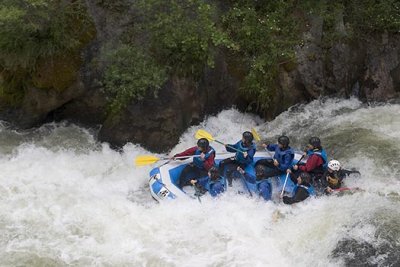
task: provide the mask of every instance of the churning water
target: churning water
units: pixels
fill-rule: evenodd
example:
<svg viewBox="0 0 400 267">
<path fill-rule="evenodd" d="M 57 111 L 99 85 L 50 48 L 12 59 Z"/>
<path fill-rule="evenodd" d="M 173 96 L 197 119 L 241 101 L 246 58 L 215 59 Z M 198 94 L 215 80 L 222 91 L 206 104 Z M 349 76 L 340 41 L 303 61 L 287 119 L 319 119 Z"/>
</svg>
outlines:
<svg viewBox="0 0 400 267">
<path fill-rule="evenodd" d="M 150 167 L 135 168 L 132 161 L 137 155 L 151 153 L 136 145 L 127 144 L 121 153 L 114 151 L 106 144 L 97 143 L 91 132 L 73 125 L 63 124 L 49 124 L 32 131 L 12 131 L 6 124 L 0 125 L 0 266 L 400 266 L 400 115 L 400 104 L 366 106 L 357 100 L 328 99 L 293 108 L 267 124 L 258 118 L 233 110 L 226 110 L 214 117 L 210 117 L 200 125 L 187 130 L 171 153 L 179 152 L 195 143 L 194 132 L 202 127 L 221 141 L 232 142 L 239 140 L 242 131 L 255 127 L 263 139 L 273 142 L 282 132 L 291 138 L 293 147 L 302 148 L 312 134 L 320 137 L 331 158 L 339 159 L 346 168 L 357 168 L 362 174 L 362 178 L 348 179 L 346 186 L 359 186 L 364 190 L 350 195 L 317 198 L 291 206 L 271 202 L 267 203 L 241 195 L 227 194 L 216 200 L 204 197 L 201 204 L 196 201 L 176 201 L 160 204 L 151 199 L 147 183 Z M 217 151 L 224 151 L 222 146 L 214 144 Z"/>
</svg>

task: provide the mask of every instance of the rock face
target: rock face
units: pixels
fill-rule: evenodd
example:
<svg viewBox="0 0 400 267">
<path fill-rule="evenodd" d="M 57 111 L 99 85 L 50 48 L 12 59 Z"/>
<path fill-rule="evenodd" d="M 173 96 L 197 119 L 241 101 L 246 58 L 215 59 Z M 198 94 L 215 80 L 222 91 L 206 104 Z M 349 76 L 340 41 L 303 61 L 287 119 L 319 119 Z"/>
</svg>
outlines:
<svg viewBox="0 0 400 267">
<path fill-rule="evenodd" d="M 398 97 L 400 92 L 400 85 L 399 81 L 400 73 L 400 48 L 399 50 L 400 42 L 400 36 L 390 36 L 387 34 L 383 34 L 380 39 L 377 38 L 378 43 L 370 39 L 366 44 L 366 56 L 368 60 L 365 63 L 366 70 L 361 81 L 361 97 L 368 101 L 384 101 L 393 98 Z"/>
<path fill-rule="evenodd" d="M 394 98 L 398 98 L 400 93 L 399 86 L 399 73 L 400 63 L 399 59 L 400 51 L 400 35 L 391 35 L 384 33 L 380 35 L 372 36 L 367 40 L 363 39 L 350 41 L 339 40 L 330 47 L 325 48 L 321 42 L 323 20 L 317 17 L 313 17 L 309 19 L 310 23 L 310 30 L 304 33 L 305 45 L 296 49 L 297 61 L 298 65 L 293 73 L 281 74 L 281 77 L 287 75 L 294 78 L 281 80 L 281 88 L 291 88 L 295 91 L 303 91 L 308 97 L 316 98 L 322 95 L 333 95 L 343 97 L 356 96 L 365 101 L 386 101 Z M 345 38 L 347 34 L 343 26 L 343 18 L 339 17 L 337 21 L 337 30 Z"/>
<path fill-rule="evenodd" d="M 230 70 L 241 68 L 233 65 L 235 61 L 230 61 L 222 51 L 217 52 L 215 68 L 205 70 L 200 81 L 171 77 L 159 92 L 158 98 L 147 98 L 143 101 L 132 103 L 116 117 L 107 117 L 105 112 L 107 102 L 100 83 L 106 64 L 101 58 L 100 47 L 116 44 L 134 11 L 122 6 L 123 15 L 117 16 L 97 3 L 102 1 L 87 1 L 88 10 L 93 19 L 96 30 L 96 35 L 80 54 L 78 60 L 63 60 L 64 69 L 69 71 L 66 79 L 46 79 L 42 76 L 34 77 L 32 85 L 27 89 L 21 106 L 17 108 L 3 108 L 0 114 L 0 119 L 11 121 L 19 127 L 26 128 L 38 125 L 49 120 L 67 120 L 87 126 L 102 125 L 98 139 L 119 147 L 128 142 L 139 143 L 150 150 L 160 152 L 168 150 L 176 144 L 180 136 L 188 127 L 201 121 L 206 115 L 215 113 L 234 104 L 244 107 L 250 103 L 243 103 L 239 95 L 240 76 Z M 385 101 L 400 96 L 400 34 L 391 35 L 386 33 L 373 36 L 366 40 L 343 41 L 345 37 L 328 47 L 322 43 L 323 29 L 323 20 L 318 17 L 309 17 L 309 27 L 304 34 L 304 45 L 296 48 L 297 63 L 289 68 L 282 65 L 278 80 L 280 89 L 275 93 L 273 103 L 268 112 L 262 115 L 267 119 L 271 119 L 294 104 L 311 100 L 324 95 L 347 97 L 355 95 L 366 101 Z M 347 36 L 342 17 L 337 18 L 337 30 L 341 37 Z M 43 64 L 43 73 L 57 73 L 52 67 L 61 68 L 60 64 L 48 66 Z M 62 83 L 63 90 L 54 90 L 55 84 Z M 43 86 L 51 89 L 38 89 Z"/>
<path fill-rule="evenodd" d="M 237 86 L 233 78 L 228 75 L 225 62 L 222 57 L 219 57 L 216 63 L 216 67 L 211 70 L 207 70 L 201 82 L 197 83 L 184 79 L 172 78 L 161 90 L 158 98 L 149 98 L 139 103 L 133 103 L 117 118 L 110 118 L 106 120 L 101 129 L 99 135 L 100 140 L 106 141 L 118 146 L 122 146 L 128 142 L 140 143 L 153 151 L 166 151 L 175 145 L 182 133 L 186 130 L 188 126 L 198 123 L 208 114 L 212 114 L 232 105 L 236 101 L 237 93 Z"/>
</svg>

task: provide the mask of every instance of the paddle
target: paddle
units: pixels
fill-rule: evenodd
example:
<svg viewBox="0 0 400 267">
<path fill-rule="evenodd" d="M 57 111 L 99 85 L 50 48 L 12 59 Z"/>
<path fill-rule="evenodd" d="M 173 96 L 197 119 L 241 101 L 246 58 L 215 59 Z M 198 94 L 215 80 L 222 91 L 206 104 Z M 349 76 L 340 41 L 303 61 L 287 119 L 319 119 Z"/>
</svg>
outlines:
<svg viewBox="0 0 400 267">
<path fill-rule="evenodd" d="M 252 128 L 251 130 L 251 134 L 252 133 L 254 138 L 257 142 L 261 141 L 261 139 L 259 135 L 255 129 L 256 128 Z"/>
<path fill-rule="evenodd" d="M 237 170 L 239 173 L 243 183 L 245 184 L 245 186 L 249 193 L 250 197 L 253 197 L 253 195 L 250 189 L 247 184 L 246 179 L 244 176 L 245 175 L 245 171 L 242 168 L 238 167 Z"/>
<path fill-rule="evenodd" d="M 193 186 L 195 190 L 195 194 L 194 194 L 197 198 L 199 202 L 200 204 L 201 202 L 201 198 L 199 198 L 203 195 L 200 190 L 195 183 L 194 185 L 193 183 Z"/>
<path fill-rule="evenodd" d="M 255 129 L 256 128 L 252 128 L 251 131 L 254 137 L 257 142 L 261 141 L 260 135 L 258 133 Z M 270 151 L 266 148 L 265 149 L 268 153 L 271 158 L 273 158 L 273 157 Z"/>
<path fill-rule="evenodd" d="M 247 184 L 246 180 L 244 176 L 245 175 L 241 175 L 241 178 L 243 182 L 245 185 L 246 189 L 247 189 L 250 196 L 251 197 L 253 197 L 253 195 Z"/>
<path fill-rule="evenodd" d="M 161 160 L 169 160 L 172 158 L 166 157 L 162 157 L 160 158 L 153 155 L 142 155 L 136 157 L 134 162 L 135 164 L 135 166 L 144 166 L 153 164 Z M 176 157 L 173 159 L 183 159 L 187 158 L 200 157 L 200 155 L 191 155 L 189 156 Z"/>
<path fill-rule="evenodd" d="M 280 195 L 282 197 L 284 193 L 284 190 L 286 186 L 287 180 L 289 176 L 289 171 L 286 176 L 285 181 L 283 186 L 282 191 Z"/>
<path fill-rule="evenodd" d="M 282 198 L 284 191 L 284 190 L 286 186 L 287 181 L 289 174 L 290 173 L 287 173 L 284 184 L 282 189 L 281 196 Z M 304 157 L 305 156 L 304 153 L 298 161 L 298 163 L 301 162 L 301 161 Z"/>
<path fill-rule="evenodd" d="M 225 146 L 227 146 L 232 149 L 238 152 L 244 153 L 244 152 L 231 146 L 227 145 L 224 143 L 218 140 L 214 139 L 212 135 L 206 131 L 201 129 L 200 129 L 196 132 L 195 137 L 196 139 L 205 138 L 210 141 L 214 141 Z"/>
</svg>

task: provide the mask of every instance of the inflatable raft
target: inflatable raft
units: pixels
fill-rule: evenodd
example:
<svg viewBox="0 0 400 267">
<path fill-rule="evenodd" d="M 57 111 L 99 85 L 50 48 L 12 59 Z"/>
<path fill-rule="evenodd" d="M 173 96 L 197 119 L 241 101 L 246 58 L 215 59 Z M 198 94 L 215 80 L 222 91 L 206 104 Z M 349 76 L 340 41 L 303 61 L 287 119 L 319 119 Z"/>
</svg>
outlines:
<svg viewBox="0 0 400 267">
<path fill-rule="evenodd" d="M 192 157 L 185 160 L 172 160 L 168 161 L 162 165 L 151 170 L 149 182 L 150 190 L 152 197 L 158 201 L 162 201 L 176 199 L 188 199 L 193 198 L 193 191 L 186 187 L 181 190 L 178 186 L 178 179 L 184 167 L 188 164 L 192 162 Z M 227 187 L 227 191 L 232 190 L 237 190 L 237 184 L 241 184 L 241 190 L 238 191 L 254 196 L 257 195 L 257 188 L 256 184 L 249 183 L 245 179 L 235 180 L 236 186 L 232 187 Z M 272 159 L 274 152 L 258 151 L 254 157 L 253 165 L 247 167 L 245 171 L 254 175 L 255 173 L 254 166 L 257 161 L 261 159 Z M 272 178 L 270 178 L 272 186 L 272 194 L 276 195 L 280 193 L 285 182 L 286 174 Z M 234 156 L 233 152 L 232 154 L 217 154 L 215 160 L 218 165 L 220 161 L 226 158 Z M 295 186 L 289 177 L 285 187 L 285 191 L 291 193 Z M 301 152 L 296 152 L 293 164 L 296 164 L 302 156 Z"/>
</svg>

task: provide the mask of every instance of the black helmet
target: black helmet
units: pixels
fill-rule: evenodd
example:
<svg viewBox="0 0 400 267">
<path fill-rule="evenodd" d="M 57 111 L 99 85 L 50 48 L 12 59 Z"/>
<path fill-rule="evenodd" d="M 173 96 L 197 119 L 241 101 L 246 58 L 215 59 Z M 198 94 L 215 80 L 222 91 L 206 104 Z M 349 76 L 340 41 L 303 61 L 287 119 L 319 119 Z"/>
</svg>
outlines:
<svg viewBox="0 0 400 267">
<path fill-rule="evenodd" d="M 300 177 L 302 180 L 302 182 L 309 183 L 311 182 L 311 177 L 309 173 L 305 172 L 301 172 Z"/>
<path fill-rule="evenodd" d="M 320 148 L 321 148 L 321 140 L 317 137 L 311 137 L 309 140 L 309 145 L 310 143 L 313 147 Z"/>
<path fill-rule="evenodd" d="M 265 167 L 263 165 L 259 164 L 257 164 L 255 169 L 256 177 L 259 179 L 264 177 L 265 175 Z"/>
<path fill-rule="evenodd" d="M 197 143 L 197 146 L 203 149 L 207 149 L 209 146 L 209 141 L 205 138 L 200 138 Z"/>
<path fill-rule="evenodd" d="M 214 166 L 209 169 L 211 179 L 213 180 L 217 180 L 215 179 L 219 178 L 219 172 L 217 167 Z"/>
<path fill-rule="evenodd" d="M 247 143 L 251 143 L 252 142 L 254 138 L 252 133 L 248 131 L 243 132 L 243 135 L 242 135 L 244 139 Z"/>
<path fill-rule="evenodd" d="M 290 142 L 289 138 L 287 136 L 283 135 L 278 138 L 278 143 L 282 145 L 284 148 L 288 147 L 288 146 Z"/>
</svg>

